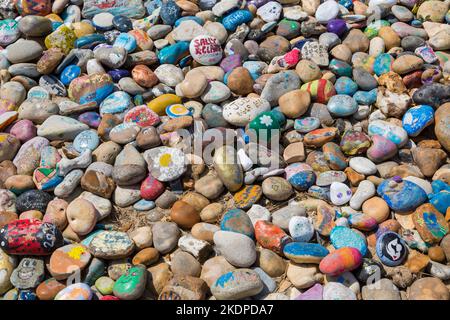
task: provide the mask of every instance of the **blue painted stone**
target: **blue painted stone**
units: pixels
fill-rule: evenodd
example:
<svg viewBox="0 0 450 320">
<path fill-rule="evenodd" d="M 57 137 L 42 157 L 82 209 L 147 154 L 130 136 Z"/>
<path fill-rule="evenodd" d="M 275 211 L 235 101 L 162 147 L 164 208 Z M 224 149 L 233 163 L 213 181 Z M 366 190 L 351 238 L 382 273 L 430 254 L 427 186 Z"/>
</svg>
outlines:
<svg viewBox="0 0 450 320">
<path fill-rule="evenodd" d="M 113 46 L 114 47 L 121 47 L 125 49 L 128 53 L 132 52 L 136 50 L 137 44 L 136 38 L 127 33 L 121 33 L 115 40 Z"/>
<path fill-rule="evenodd" d="M 63 25 L 63 22 L 57 21 L 53 21 L 51 22 L 52 26 L 52 31 L 55 31 L 57 29 L 62 25 Z"/>
<path fill-rule="evenodd" d="M 286 244 L 283 250 L 283 254 L 288 258 L 293 261 L 297 263 L 319 263 L 323 258 L 329 254 L 329 250 L 319 244 L 314 243 L 300 242 L 291 242 Z"/>
<path fill-rule="evenodd" d="M 287 120 L 286 121 L 286 116 L 281 112 L 280 107 L 277 106 L 271 110 L 271 112 L 273 116 L 278 122 L 281 125 L 279 126 L 283 126 L 285 125 Z"/>
<path fill-rule="evenodd" d="M 440 213 L 445 214 L 447 210 L 450 206 L 450 185 L 446 184 L 444 181 L 440 180 L 436 180 L 431 183 L 433 192 L 434 193 L 428 194 L 429 201 Z"/>
<path fill-rule="evenodd" d="M 263 69 L 261 65 L 261 63 L 254 61 L 247 61 L 243 63 L 243 67 L 246 68 L 249 72 L 253 80 L 255 80 L 259 78 L 262 75 Z"/>
<path fill-rule="evenodd" d="M 366 239 L 359 233 L 349 228 L 342 226 L 337 226 L 332 229 L 330 236 L 330 239 L 333 246 L 337 249 L 344 247 L 351 247 L 355 248 L 360 251 L 361 255 L 364 256 L 367 252 L 367 246 Z"/>
<path fill-rule="evenodd" d="M 330 188 L 326 187 L 322 187 L 314 185 L 308 189 L 308 194 L 315 198 L 324 200 L 326 201 L 330 201 Z"/>
<path fill-rule="evenodd" d="M 415 19 L 410 22 L 411 24 L 411 26 L 419 28 L 422 27 L 423 24 L 422 21 L 418 20 L 419 19 Z"/>
<path fill-rule="evenodd" d="M 113 70 L 109 70 L 108 73 L 112 78 L 114 82 L 117 82 L 121 79 L 125 77 L 129 77 L 130 76 L 130 72 L 128 70 L 124 69 L 111 69 Z"/>
<path fill-rule="evenodd" d="M 166 47 L 162 49 L 158 52 L 158 57 L 160 64 L 176 64 L 189 50 L 189 45 L 190 43 L 186 41 L 181 41 L 174 44 Z"/>
<path fill-rule="evenodd" d="M 375 103 L 377 98 L 377 88 L 376 88 L 369 91 L 357 91 L 353 96 L 353 97 L 358 104 L 363 105 L 370 105 Z"/>
<path fill-rule="evenodd" d="M 333 33 L 338 34 L 336 35 L 341 36 L 346 33 L 348 29 L 346 21 L 342 19 L 331 19 L 333 20 L 329 20 L 327 24 L 327 31 Z M 352 4 L 351 0 L 348 1 Z"/>
<path fill-rule="evenodd" d="M 338 76 L 343 76 L 352 77 L 352 69 L 351 65 L 344 61 L 333 58 L 330 62 L 329 67 L 330 71 L 331 71 Z"/>
<path fill-rule="evenodd" d="M 338 94 L 331 97 L 327 104 L 327 108 L 332 115 L 340 117 L 345 117 L 354 114 L 358 109 L 358 105 L 354 99 L 350 96 L 341 94 Z"/>
<path fill-rule="evenodd" d="M 171 0 L 167 0 L 169 1 L 163 1 L 161 7 L 160 16 L 164 24 L 169 25 L 174 25 L 177 19 L 181 18 L 181 13 L 182 11 L 180 7 L 176 5 L 175 1 Z"/>
<path fill-rule="evenodd" d="M 314 172 L 312 171 L 301 171 L 291 176 L 288 180 L 289 183 L 297 190 L 301 191 L 305 191 L 309 189 L 314 184 L 316 180 L 316 176 Z"/>
<path fill-rule="evenodd" d="M 117 15 L 119 16 L 115 16 L 112 21 L 114 27 L 121 32 L 127 32 L 133 29 L 133 25 L 131 19 L 123 15 Z"/>
<path fill-rule="evenodd" d="M 250 22 L 253 18 L 253 16 L 251 12 L 247 10 L 236 10 L 225 16 L 222 21 L 223 26 L 229 31 L 233 31 L 234 32 L 238 26 L 244 23 Z"/>
<path fill-rule="evenodd" d="M 65 68 L 64 69 L 61 74 L 60 77 L 61 82 L 65 85 L 68 86 L 72 80 L 80 76 L 81 72 L 81 68 L 79 66 L 75 65 L 70 65 Z"/>
<path fill-rule="evenodd" d="M 149 0 L 144 2 L 144 5 L 147 11 L 148 15 L 152 15 L 153 12 L 162 6 L 162 1 L 160 0 Z"/>
<path fill-rule="evenodd" d="M 348 77 L 344 76 L 337 79 L 334 86 L 337 94 L 347 95 L 352 96 L 358 89 L 358 85 L 351 79 Z"/>
<path fill-rule="evenodd" d="M 129 108 L 133 106 L 132 103 L 131 98 L 129 94 L 123 91 L 116 91 L 104 99 L 100 105 L 100 113 L 101 115 L 109 113 L 109 114 L 120 113 L 124 112 Z"/>
<path fill-rule="evenodd" d="M 44 183 L 41 184 L 40 190 L 45 191 L 50 191 L 54 190 L 56 186 L 58 186 L 63 180 L 65 178 L 56 174 L 54 176 Z"/>
<path fill-rule="evenodd" d="M 421 133 L 423 129 L 424 129 L 434 121 L 434 110 L 431 106 L 425 105 L 418 105 L 407 110 L 404 115 L 402 121 L 402 125 L 405 130 L 409 136 L 415 137 Z"/>
<path fill-rule="evenodd" d="M 382 197 L 387 203 L 390 208 L 395 211 L 402 212 L 413 211 L 419 206 L 427 200 L 427 196 L 424 190 L 416 184 L 410 181 L 404 180 L 397 176 L 393 177 L 393 178 L 384 180 L 378 187 L 377 190 L 378 195 Z"/>
<path fill-rule="evenodd" d="M 392 70 L 392 63 L 394 62 L 394 58 L 389 54 L 388 53 L 384 53 L 377 56 L 374 62 L 374 66 L 373 67 L 374 73 L 378 76 L 380 76 Z"/>
<path fill-rule="evenodd" d="M 301 133 L 307 133 L 316 129 L 320 127 L 320 119 L 319 119 L 315 117 L 307 117 L 303 118 L 297 119 L 294 122 L 294 129 L 300 132 Z"/>
<path fill-rule="evenodd" d="M 346 9 L 351 10 L 353 9 L 353 1 L 351 0 L 339 0 L 338 3 L 346 8 Z"/>
<path fill-rule="evenodd" d="M 174 27 L 178 27 L 183 21 L 189 21 L 191 20 L 197 22 L 198 24 L 203 26 L 204 25 L 204 21 L 200 18 L 195 16 L 185 16 L 180 18 L 175 22 Z"/>
<path fill-rule="evenodd" d="M 300 51 L 302 48 L 307 42 L 315 41 L 317 40 L 310 38 L 306 38 L 308 39 L 303 39 L 298 41 L 294 43 L 293 48 L 298 48 Z"/>
<path fill-rule="evenodd" d="M 18 296 L 18 300 L 26 300 L 30 301 L 31 300 L 37 300 L 37 296 L 36 293 L 31 290 L 20 290 Z"/>
<path fill-rule="evenodd" d="M 147 211 L 152 209 L 156 207 L 156 205 L 154 201 L 144 200 L 146 199 L 141 199 L 133 205 L 133 208 L 138 211 Z"/>
<path fill-rule="evenodd" d="M 97 229 L 95 229 L 95 230 L 88 234 L 81 242 L 81 244 L 87 246 L 85 247 L 89 247 L 89 245 L 93 239 L 93 238 L 105 230 Z"/>
<path fill-rule="evenodd" d="M 404 241 L 398 234 L 394 232 L 389 231 L 384 233 L 377 238 L 376 245 L 376 252 L 382 263 L 388 266 L 393 267 L 397 266 L 403 263 L 408 253 L 406 245 Z"/>
<path fill-rule="evenodd" d="M 88 149 L 92 151 L 96 149 L 98 146 L 100 141 L 96 131 L 92 130 L 86 130 L 81 132 L 74 138 L 73 145 L 75 149 L 76 150 L 80 153 Z"/>
<path fill-rule="evenodd" d="M 89 34 L 91 35 L 86 35 L 81 37 L 76 40 L 74 44 L 75 48 L 82 48 L 86 49 L 91 48 L 98 45 L 99 44 L 106 43 L 107 41 L 105 36 L 101 34 Z"/>
<path fill-rule="evenodd" d="M 79 115 L 77 120 L 88 125 L 89 127 L 94 128 L 98 128 L 99 125 L 101 121 L 101 117 L 99 113 L 92 111 L 88 112 L 85 112 Z"/>
<path fill-rule="evenodd" d="M 254 230 L 253 225 L 249 217 L 246 212 L 240 209 L 232 209 L 225 213 L 221 221 L 220 226 L 221 230 L 225 231 L 229 231 L 243 234 L 253 239 L 254 239 Z"/>
</svg>

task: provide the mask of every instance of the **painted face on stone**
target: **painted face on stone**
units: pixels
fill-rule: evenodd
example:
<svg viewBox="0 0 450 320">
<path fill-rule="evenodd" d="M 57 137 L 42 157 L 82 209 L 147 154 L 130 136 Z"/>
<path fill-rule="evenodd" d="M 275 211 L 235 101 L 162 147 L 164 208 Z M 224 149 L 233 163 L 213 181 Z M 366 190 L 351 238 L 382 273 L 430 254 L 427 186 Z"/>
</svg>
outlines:
<svg viewBox="0 0 450 320">
<path fill-rule="evenodd" d="M 43 269 L 44 265 L 43 261 L 39 259 L 31 258 L 23 258 L 20 263 L 17 269 L 17 274 L 19 279 L 22 280 L 26 281 L 30 280 L 34 278 L 38 278 L 40 275 L 39 269 Z"/>
<path fill-rule="evenodd" d="M 143 268 L 137 267 L 133 267 L 127 271 L 127 274 L 121 277 L 117 280 L 117 283 L 122 284 L 126 284 L 137 285 L 143 277 L 145 269 Z"/>
</svg>

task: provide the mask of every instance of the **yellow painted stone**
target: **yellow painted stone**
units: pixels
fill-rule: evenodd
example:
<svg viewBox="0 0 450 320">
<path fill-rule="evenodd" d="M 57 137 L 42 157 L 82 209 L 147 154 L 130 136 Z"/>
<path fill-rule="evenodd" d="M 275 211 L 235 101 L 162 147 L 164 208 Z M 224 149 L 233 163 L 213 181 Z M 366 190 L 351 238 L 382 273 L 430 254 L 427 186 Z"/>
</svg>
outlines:
<svg viewBox="0 0 450 320">
<path fill-rule="evenodd" d="M 166 107 L 170 105 L 175 104 L 181 103 L 182 99 L 176 95 L 174 94 L 164 94 L 160 96 L 147 103 L 148 107 L 159 115 L 165 115 L 165 111 Z"/>
<path fill-rule="evenodd" d="M 81 38 L 80 37 L 92 34 L 95 32 L 95 28 L 90 24 L 86 22 L 74 22 L 76 23 L 72 23 L 71 26 L 77 38 Z"/>
<path fill-rule="evenodd" d="M 50 34 L 45 38 L 45 44 L 48 49 L 55 47 L 59 48 L 67 55 L 70 51 L 70 50 L 74 48 L 74 43 L 76 39 L 76 35 L 72 29 L 65 25 L 61 25 L 60 27 Z"/>
<path fill-rule="evenodd" d="M 52 13 L 45 16 L 45 17 L 52 21 L 53 22 L 64 22 L 62 18 L 56 14 Z"/>
</svg>

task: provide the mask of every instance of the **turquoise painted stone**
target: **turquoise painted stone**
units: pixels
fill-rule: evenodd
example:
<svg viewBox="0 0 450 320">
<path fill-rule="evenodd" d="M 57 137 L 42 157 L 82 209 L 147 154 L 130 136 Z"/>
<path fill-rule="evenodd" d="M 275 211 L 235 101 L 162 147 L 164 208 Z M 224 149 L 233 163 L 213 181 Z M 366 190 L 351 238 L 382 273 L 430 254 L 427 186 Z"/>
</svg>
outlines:
<svg viewBox="0 0 450 320">
<path fill-rule="evenodd" d="M 116 47 L 121 47 L 125 49 L 128 53 L 132 52 L 136 50 L 137 44 L 136 38 L 127 33 L 120 33 L 118 37 L 115 40 L 113 46 Z"/>
<path fill-rule="evenodd" d="M 440 213 L 445 214 L 447 210 L 450 206 L 450 185 L 441 180 L 436 180 L 432 182 L 432 191 L 434 192 L 428 195 L 429 201 Z"/>
<path fill-rule="evenodd" d="M 175 64 L 189 52 L 189 47 L 190 43 L 186 41 L 180 41 L 175 44 L 165 47 L 158 52 L 158 57 L 160 64 Z"/>
<path fill-rule="evenodd" d="M 339 117 L 345 117 L 354 114 L 358 109 L 358 105 L 354 99 L 351 96 L 340 94 L 331 97 L 329 101 L 328 100 L 327 108 L 331 114 L 332 114 Z"/>
<path fill-rule="evenodd" d="M 251 12 L 247 10 L 237 10 L 232 12 L 223 18 L 222 23 L 225 28 L 229 31 L 233 31 L 234 32 L 238 26 L 244 23 L 250 22 L 253 18 L 253 16 Z"/>
<path fill-rule="evenodd" d="M 375 120 L 370 122 L 368 128 L 368 132 L 369 136 L 379 135 L 389 140 L 394 143 L 399 147 L 405 145 L 408 140 L 408 135 L 406 131 L 400 126 L 395 125 L 389 122 L 381 120 Z"/>
<path fill-rule="evenodd" d="M 283 250 L 283 253 L 287 258 L 296 263 L 314 263 L 318 264 L 323 258 L 329 254 L 329 250 L 319 244 L 314 243 L 300 242 L 291 242 L 286 244 Z"/>
<path fill-rule="evenodd" d="M 367 245 L 366 240 L 361 233 L 355 231 L 347 227 L 341 226 L 337 226 L 332 229 L 330 236 L 330 239 L 333 246 L 337 249 L 344 247 L 351 247 L 355 248 L 360 251 L 361 255 L 364 256 L 367 252 Z"/>
<path fill-rule="evenodd" d="M 352 75 L 352 69 L 351 65 L 344 61 L 336 59 L 332 59 L 330 62 L 329 67 L 330 71 L 331 71 L 338 76 L 342 77 L 343 76 L 351 77 Z"/>
<path fill-rule="evenodd" d="M 340 94 L 352 96 L 358 89 L 358 85 L 350 78 L 346 76 L 341 76 L 343 77 L 338 78 L 335 83 L 335 88 L 336 92 L 338 95 Z"/>
<path fill-rule="evenodd" d="M 301 133 L 307 133 L 316 129 L 320 127 L 320 121 L 318 118 L 314 117 L 304 117 L 306 118 L 296 119 L 294 122 L 294 129 L 300 132 Z"/>
<path fill-rule="evenodd" d="M 18 25 L 18 22 L 13 19 L 2 19 L 4 20 L 0 20 L 0 46 L 6 46 L 16 41 L 19 37 L 20 33 Z"/>
<path fill-rule="evenodd" d="M 154 201 L 149 200 L 141 199 L 133 205 L 133 208 L 138 211 L 148 211 L 156 207 L 156 205 Z"/>
<path fill-rule="evenodd" d="M 409 136 L 415 137 L 419 135 L 427 126 L 433 123 L 434 119 L 434 110 L 431 106 L 425 105 L 420 105 L 411 108 L 407 110 L 403 117 L 402 122 L 403 127 Z"/>
<path fill-rule="evenodd" d="M 254 230 L 253 225 L 249 217 L 244 210 L 237 209 L 233 209 L 224 214 L 222 218 L 220 225 L 221 230 L 225 231 L 229 231 L 243 234 L 253 239 L 254 239 Z"/>
<path fill-rule="evenodd" d="M 400 177 L 396 176 L 392 178 L 384 180 L 378 187 L 377 190 L 378 195 L 382 197 L 387 203 L 390 208 L 395 211 L 402 212 L 413 211 L 419 206 L 427 200 L 427 196 L 424 190 L 419 186 L 411 181 L 403 180 Z"/>
<path fill-rule="evenodd" d="M 89 34 L 91 35 L 86 35 L 81 37 L 76 40 L 75 40 L 74 44 L 75 48 L 87 49 L 102 43 L 106 43 L 108 41 L 107 40 L 104 35 L 100 34 Z"/>
<path fill-rule="evenodd" d="M 358 104 L 363 105 L 371 105 L 375 103 L 377 98 L 377 88 L 376 88 L 369 91 L 357 91 L 353 96 L 353 97 Z"/>
<path fill-rule="evenodd" d="M 80 153 L 88 149 L 92 151 L 96 149 L 99 144 L 100 141 L 96 131 L 92 130 L 86 130 L 81 132 L 74 138 L 73 145 L 75 149 L 76 150 Z"/>
<path fill-rule="evenodd" d="M 388 53 L 385 53 L 378 55 L 375 59 L 373 67 L 374 72 L 377 76 L 381 76 L 383 74 L 387 73 L 392 70 L 392 65 L 395 59 L 389 54 Z"/>
<path fill-rule="evenodd" d="M 259 139 L 266 140 L 271 140 L 274 129 L 278 133 L 281 126 L 279 121 L 279 117 L 272 112 L 268 111 L 259 114 L 251 121 L 249 125 L 249 129 L 255 130 L 256 134 Z"/>
<path fill-rule="evenodd" d="M 133 106 L 132 100 L 130 95 L 123 91 L 116 91 L 105 98 L 100 105 L 100 115 L 109 114 L 121 113 L 126 111 Z"/>
</svg>

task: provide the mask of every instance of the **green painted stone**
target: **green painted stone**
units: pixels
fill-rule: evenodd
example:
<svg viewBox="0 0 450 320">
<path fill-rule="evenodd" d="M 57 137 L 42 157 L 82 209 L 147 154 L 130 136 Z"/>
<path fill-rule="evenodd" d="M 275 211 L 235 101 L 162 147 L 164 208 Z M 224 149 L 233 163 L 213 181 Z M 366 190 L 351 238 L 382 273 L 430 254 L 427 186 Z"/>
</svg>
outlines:
<svg viewBox="0 0 450 320">
<path fill-rule="evenodd" d="M 140 298 L 144 292 L 147 280 L 147 272 L 144 266 L 139 265 L 131 268 L 115 282 L 113 289 L 114 295 L 122 300 L 135 300 Z"/>
<path fill-rule="evenodd" d="M 272 130 L 279 130 L 281 126 L 279 121 L 279 117 L 269 110 L 268 112 L 264 112 L 255 117 L 249 124 L 249 129 L 255 130 L 258 139 L 263 139 L 270 140 L 273 134 Z"/>
<path fill-rule="evenodd" d="M 379 29 L 384 26 L 390 26 L 390 24 L 388 21 L 384 20 L 378 20 L 376 21 L 371 23 L 365 28 L 364 33 L 369 39 L 373 39 L 374 37 L 378 36 Z"/>
</svg>

